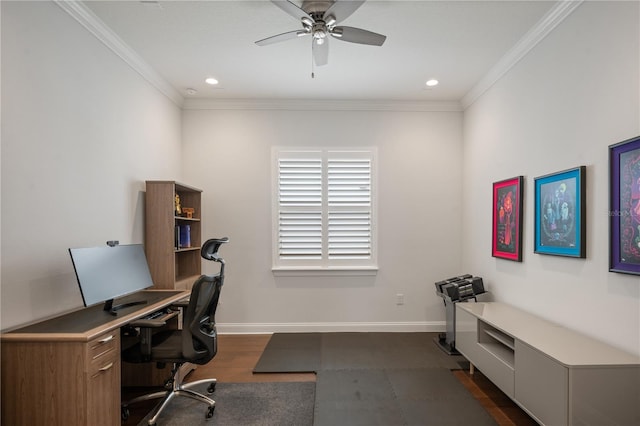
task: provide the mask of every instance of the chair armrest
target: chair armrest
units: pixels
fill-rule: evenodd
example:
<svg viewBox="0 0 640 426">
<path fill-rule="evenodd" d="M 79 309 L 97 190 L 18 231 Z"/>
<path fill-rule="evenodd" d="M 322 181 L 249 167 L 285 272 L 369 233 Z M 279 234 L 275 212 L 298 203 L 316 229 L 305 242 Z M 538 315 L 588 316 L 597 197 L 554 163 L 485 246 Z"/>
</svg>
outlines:
<svg viewBox="0 0 640 426">
<path fill-rule="evenodd" d="M 139 341 L 141 354 L 144 361 L 149 361 L 151 358 L 153 329 L 162 327 L 166 325 L 166 321 L 158 319 L 140 319 L 127 324 L 132 327 L 140 327 L 140 337 Z"/>
<path fill-rule="evenodd" d="M 188 307 L 189 303 L 189 299 L 185 299 L 177 301 L 173 303 L 172 303 L 170 307 L 173 308 L 184 308 Z"/>
</svg>

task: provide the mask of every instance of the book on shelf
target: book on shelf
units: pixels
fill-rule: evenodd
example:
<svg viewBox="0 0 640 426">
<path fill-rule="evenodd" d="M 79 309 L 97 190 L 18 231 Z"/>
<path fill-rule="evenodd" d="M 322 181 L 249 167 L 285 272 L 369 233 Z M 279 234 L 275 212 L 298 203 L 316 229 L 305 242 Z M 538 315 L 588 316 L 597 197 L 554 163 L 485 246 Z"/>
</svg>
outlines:
<svg viewBox="0 0 640 426">
<path fill-rule="evenodd" d="M 176 249 L 189 248 L 191 247 L 191 225 L 181 225 L 175 227 L 175 245 L 174 243 Z"/>
</svg>

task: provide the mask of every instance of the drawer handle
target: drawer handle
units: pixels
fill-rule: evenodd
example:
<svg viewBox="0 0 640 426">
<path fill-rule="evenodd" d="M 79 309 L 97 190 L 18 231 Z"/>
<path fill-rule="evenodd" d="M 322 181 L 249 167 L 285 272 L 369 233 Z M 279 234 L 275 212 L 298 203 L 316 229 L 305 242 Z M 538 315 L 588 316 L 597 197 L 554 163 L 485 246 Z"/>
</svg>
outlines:
<svg viewBox="0 0 640 426">
<path fill-rule="evenodd" d="M 107 371 L 113 367 L 114 363 L 112 362 L 107 365 L 99 369 L 100 372 L 104 372 Z"/>
<path fill-rule="evenodd" d="M 103 339 L 99 340 L 99 343 L 102 344 L 106 343 L 114 339 L 114 335 L 109 335 L 109 336 Z"/>
</svg>

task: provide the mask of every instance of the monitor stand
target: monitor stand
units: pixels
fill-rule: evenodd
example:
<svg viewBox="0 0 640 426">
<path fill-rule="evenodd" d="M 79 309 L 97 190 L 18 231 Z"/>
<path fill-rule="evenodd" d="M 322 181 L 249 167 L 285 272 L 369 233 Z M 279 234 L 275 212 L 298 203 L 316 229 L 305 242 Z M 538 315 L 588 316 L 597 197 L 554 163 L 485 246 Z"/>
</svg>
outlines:
<svg viewBox="0 0 640 426">
<path fill-rule="evenodd" d="M 104 305 L 103 310 L 109 312 L 112 316 L 117 316 L 117 311 L 121 309 L 133 306 L 145 304 L 148 302 L 143 300 L 128 302 L 113 306 L 114 299 L 110 299 L 106 301 Z"/>
</svg>

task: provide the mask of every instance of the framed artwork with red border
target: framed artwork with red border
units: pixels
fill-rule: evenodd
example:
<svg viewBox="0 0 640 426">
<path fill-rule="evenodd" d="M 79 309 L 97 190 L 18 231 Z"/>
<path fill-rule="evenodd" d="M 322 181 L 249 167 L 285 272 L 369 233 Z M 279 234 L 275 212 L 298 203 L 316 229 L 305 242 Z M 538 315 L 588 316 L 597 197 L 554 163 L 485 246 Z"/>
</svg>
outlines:
<svg viewBox="0 0 640 426">
<path fill-rule="evenodd" d="M 493 183 L 492 232 L 492 256 L 518 262 L 522 262 L 522 233 L 523 191 L 523 176 L 520 176 Z"/>
<path fill-rule="evenodd" d="M 640 136 L 609 146 L 610 190 L 610 205 L 609 209 L 610 229 L 610 271 L 622 273 L 640 275 Z"/>
</svg>

